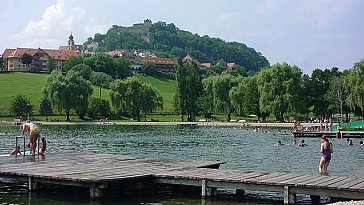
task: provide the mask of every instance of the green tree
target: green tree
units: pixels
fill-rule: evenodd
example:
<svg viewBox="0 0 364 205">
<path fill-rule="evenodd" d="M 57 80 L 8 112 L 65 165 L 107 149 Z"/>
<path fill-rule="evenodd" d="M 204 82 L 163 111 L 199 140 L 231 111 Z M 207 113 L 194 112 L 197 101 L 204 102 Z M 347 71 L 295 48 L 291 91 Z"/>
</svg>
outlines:
<svg viewBox="0 0 364 205">
<path fill-rule="evenodd" d="M 130 69 L 131 63 L 127 58 L 121 57 L 122 58 L 118 58 L 115 60 L 116 66 L 116 72 L 115 70 L 116 75 L 115 77 L 117 78 L 124 79 L 130 76 L 132 76 L 131 75 Z"/>
<path fill-rule="evenodd" d="M 159 73 L 156 66 L 154 62 L 148 62 L 150 61 L 146 62 L 143 65 L 143 72 L 145 75 L 152 76 L 157 76 Z"/>
<path fill-rule="evenodd" d="M 53 58 L 49 57 L 48 60 L 47 67 L 50 73 L 51 72 L 54 70 L 55 70 L 56 66 L 55 64 L 55 60 Z"/>
<path fill-rule="evenodd" d="M 21 118 L 32 113 L 33 109 L 33 107 L 31 104 L 29 99 L 23 95 L 17 95 L 12 102 L 11 100 L 10 110 L 15 116 L 19 116 Z"/>
<path fill-rule="evenodd" d="M 240 77 L 236 77 L 229 75 L 222 75 L 218 76 L 211 76 L 203 80 L 203 83 L 205 91 L 205 95 L 210 96 L 211 96 L 213 108 L 215 112 L 225 112 L 227 116 L 226 120 L 229 121 L 231 120 L 231 115 L 234 110 L 233 106 L 232 106 L 229 94 L 231 88 L 237 85 L 242 80 Z"/>
<path fill-rule="evenodd" d="M 203 93 L 203 89 L 202 82 L 197 65 L 193 62 L 184 62 L 180 59 L 178 62 L 176 74 L 177 86 L 177 92 L 175 96 L 175 107 L 181 116 L 181 120 L 183 121 L 184 115 L 187 114 L 187 121 L 195 121 L 195 118 L 199 110 L 199 100 Z"/>
<path fill-rule="evenodd" d="M 159 107 L 159 108 L 163 108 L 163 99 L 158 90 L 154 88 L 149 84 L 144 84 L 142 87 L 142 99 L 145 99 L 141 101 L 142 112 L 144 113 L 145 122 L 147 119 L 147 115 L 155 110 Z"/>
<path fill-rule="evenodd" d="M 54 70 L 48 77 L 44 88 L 44 92 L 45 96 L 52 100 L 52 105 L 60 111 L 65 111 L 67 121 L 70 121 L 70 115 L 71 109 L 74 109 L 81 119 L 85 113 L 87 109 L 89 96 L 92 94 L 92 88 L 89 82 L 87 82 L 84 78 L 73 71 L 69 71 L 65 76 L 60 71 Z"/>
<path fill-rule="evenodd" d="M 64 71 L 69 71 L 75 66 L 81 64 L 83 64 L 84 58 L 84 56 L 73 56 L 71 57 L 63 63 L 65 64 L 63 66 Z"/>
<path fill-rule="evenodd" d="M 356 108 L 360 110 L 362 117 L 364 117 L 364 59 L 356 63 L 355 64 L 353 68 L 349 71 L 347 76 L 345 78 L 345 83 L 347 87 L 348 92 L 348 96 L 346 100 L 350 108 L 354 110 Z"/>
<path fill-rule="evenodd" d="M 260 112 L 259 99 L 259 94 L 257 78 L 256 76 L 251 76 L 247 78 L 246 79 L 245 84 L 246 82 L 246 88 L 244 97 L 244 105 L 246 113 L 250 115 L 250 114 L 254 114 L 258 116 L 258 118 L 263 119 L 265 119 L 268 114 L 269 113 L 264 113 Z"/>
<path fill-rule="evenodd" d="M 27 53 L 25 53 L 21 56 L 21 60 L 22 64 L 25 64 L 28 69 L 29 67 L 29 66 L 33 61 L 33 56 Z"/>
<path fill-rule="evenodd" d="M 41 115 L 45 115 L 46 116 L 46 120 L 48 120 L 48 116 L 53 114 L 52 106 L 50 101 L 46 98 L 42 98 L 40 104 L 39 111 Z"/>
<path fill-rule="evenodd" d="M 110 94 L 111 102 L 113 106 L 117 113 L 127 113 L 136 117 L 140 122 L 140 116 L 141 112 L 147 113 L 150 111 L 162 106 L 162 99 L 158 91 L 154 89 L 149 85 L 143 83 L 135 77 L 129 77 L 125 80 L 120 80 L 118 79 L 113 81 L 110 85 Z"/>
<path fill-rule="evenodd" d="M 114 77 L 116 74 L 116 65 L 114 61 L 109 55 L 102 53 L 98 53 L 96 54 L 91 56 L 84 59 L 84 64 L 90 66 L 93 71 L 98 72 L 103 72 L 109 75 Z"/>
<path fill-rule="evenodd" d="M 232 107 L 236 112 L 236 113 L 238 116 L 242 116 L 245 112 L 244 105 L 245 94 L 246 90 L 247 90 L 246 85 L 243 81 L 236 86 L 232 87 L 229 92 L 229 95 Z"/>
<path fill-rule="evenodd" d="M 84 79 L 89 80 L 90 80 L 91 76 L 92 71 L 93 72 L 90 67 L 90 66 L 82 64 L 78 64 L 74 66 L 73 66 L 71 70 L 72 71 L 83 77 Z"/>
<path fill-rule="evenodd" d="M 342 73 L 338 71 L 334 74 L 332 74 L 332 76 L 330 80 L 328 92 L 326 93 L 325 97 L 329 103 L 328 105 L 328 109 L 332 114 L 336 113 L 340 113 L 340 120 L 343 121 L 342 116 L 343 118 L 344 109 L 346 108 L 346 104 L 345 101 L 347 97 L 347 92 L 344 83 L 344 78 L 343 73 Z"/>
<path fill-rule="evenodd" d="M 89 115 L 92 119 L 93 118 L 97 116 L 105 117 L 109 115 L 111 112 L 110 104 L 109 103 L 106 99 L 96 98 L 92 97 L 89 102 L 88 109 L 88 117 Z"/>
<path fill-rule="evenodd" d="M 227 70 L 227 66 L 226 62 L 222 61 L 224 60 L 219 60 L 216 64 L 212 66 L 212 70 L 217 74 L 221 74 L 225 71 Z"/>
<path fill-rule="evenodd" d="M 99 95 L 100 99 L 102 95 L 102 88 L 109 88 L 109 84 L 113 81 L 113 78 L 109 75 L 105 73 L 101 72 L 92 72 L 91 75 L 90 80 L 94 86 L 99 86 Z"/>
<path fill-rule="evenodd" d="M 296 66 L 291 66 L 286 63 L 281 64 L 276 64 L 269 68 L 265 68 L 258 73 L 258 88 L 260 96 L 260 108 L 261 112 L 268 112 L 273 113 L 278 121 L 284 121 L 284 113 L 289 111 L 293 112 L 297 112 L 299 109 L 299 95 L 301 91 L 301 79 L 302 73 L 300 69 Z"/>
<path fill-rule="evenodd" d="M 0 70 L 4 69 L 3 68 L 4 60 L 2 56 L 0 58 Z"/>
<path fill-rule="evenodd" d="M 188 121 L 195 121 L 196 116 L 199 110 L 198 103 L 199 98 L 202 96 L 203 92 L 203 87 L 201 77 L 199 74 L 199 69 L 195 63 L 186 62 L 183 64 L 186 64 L 187 68 L 187 88 L 188 92 L 187 109 Z"/>
<path fill-rule="evenodd" d="M 181 117 L 181 120 L 183 123 L 184 119 L 184 115 L 186 114 L 187 102 L 186 103 L 187 97 L 187 92 L 188 92 L 186 76 L 187 76 L 187 67 L 184 66 L 182 60 L 180 59 L 179 58 L 176 71 L 177 91 L 177 92 L 174 98 L 174 102 L 176 110 L 178 111 Z"/>
</svg>

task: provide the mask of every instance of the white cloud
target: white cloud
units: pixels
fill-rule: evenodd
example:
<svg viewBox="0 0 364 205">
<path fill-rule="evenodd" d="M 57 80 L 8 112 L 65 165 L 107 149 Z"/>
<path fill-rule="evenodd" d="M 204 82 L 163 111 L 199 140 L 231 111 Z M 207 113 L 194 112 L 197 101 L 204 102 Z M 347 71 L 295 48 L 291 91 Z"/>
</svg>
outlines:
<svg viewBox="0 0 364 205">
<path fill-rule="evenodd" d="M 106 33 L 111 24 L 100 24 L 97 18 L 93 18 L 89 21 L 90 23 L 83 28 L 84 31 L 87 36 L 92 36 L 97 33 Z"/>
<path fill-rule="evenodd" d="M 43 47 L 56 47 L 59 45 L 55 39 L 59 39 L 63 38 L 76 27 L 77 21 L 79 21 L 86 15 L 86 11 L 78 7 L 67 7 L 63 0 L 58 0 L 55 4 L 50 6 L 46 8 L 40 20 L 35 20 L 29 21 L 23 31 L 19 34 L 18 39 L 21 39 L 23 42 L 22 46 Z"/>
</svg>

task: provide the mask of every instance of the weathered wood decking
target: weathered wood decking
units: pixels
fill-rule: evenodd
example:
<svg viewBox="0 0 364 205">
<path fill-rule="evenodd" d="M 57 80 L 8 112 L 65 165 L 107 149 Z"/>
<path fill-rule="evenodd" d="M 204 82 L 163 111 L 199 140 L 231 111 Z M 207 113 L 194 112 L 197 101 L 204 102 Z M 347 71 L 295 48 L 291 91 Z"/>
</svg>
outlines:
<svg viewBox="0 0 364 205">
<path fill-rule="evenodd" d="M 60 153 L 58 154 L 46 155 L 45 158 L 40 156 L 30 157 L 32 156 L 12 156 L 0 157 L 0 176 L 6 178 L 13 178 L 28 182 L 30 191 L 34 188 L 37 183 L 43 183 L 58 184 L 74 186 L 81 186 L 90 188 L 90 197 L 101 197 L 103 189 L 107 188 L 110 183 L 130 183 L 134 181 L 142 182 L 145 180 L 157 183 L 197 186 L 201 187 L 201 193 L 203 197 L 213 195 L 216 188 L 226 188 L 237 189 L 239 193 L 243 193 L 243 190 L 250 190 L 280 192 L 284 193 L 284 203 L 294 203 L 295 198 L 295 194 L 306 194 L 314 196 L 318 196 L 322 195 L 327 196 L 348 198 L 353 199 L 364 199 L 364 176 L 348 177 L 295 174 L 282 172 L 270 173 L 265 173 L 249 171 L 228 170 L 210 169 L 213 168 L 218 168 L 222 162 L 218 161 L 200 161 L 167 159 L 145 158 L 119 155 L 107 154 L 73 153 Z"/>
<path fill-rule="evenodd" d="M 293 131 L 292 134 L 295 137 L 320 137 L 322 136 L 331 137 L 333 138 L 337 136 L 337 133 L 335 132 L 330 132 L 322 131 L 324 132 L 314 131 Z M 339 132 L 339 137 L 346 138 L 364 138 L 364 132 L 360 132 L 354 131 L 356 132 L 350 131 L 344 131 L 340 133 Z"/>
</svg>

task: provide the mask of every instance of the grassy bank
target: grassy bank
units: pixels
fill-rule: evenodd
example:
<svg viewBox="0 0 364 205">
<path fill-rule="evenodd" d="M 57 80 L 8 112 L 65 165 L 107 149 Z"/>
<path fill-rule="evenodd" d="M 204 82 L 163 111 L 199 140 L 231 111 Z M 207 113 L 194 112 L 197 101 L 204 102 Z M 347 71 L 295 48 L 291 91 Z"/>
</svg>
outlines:
<svg viewBox="0 0 364 205">
<path fill-rule="evenodd" d="M 47 78 L 49 74 L 28 73 L 14 72 L 7 73 L 0 73 L 0 116 L 8 116 L 11 114 L 9 110 L 11 102 L 15 97 L 17 95 L 23 95 L 30 99 L 31 104 L 34 106 L 34 113 L 37 114 L 38 112 L 40 100 L 42 96 L 42 91 L 45 84 Z M 173 103 L 173 97 L 176 91 L 176 84 L 174 80 L 166 79 L 160 79 L 152 77 L 146 76 L 136 76 L 143 82 L 148 83 L 159 90 L 164 100 L 164 109 L 158 112 L 169 113 L 174 112 Z M 109 99 L 109 89 L 102 89 L 102 98 Z M 99 97 L 99 88 L 94 86 L 93 87 L 93 97 Z"/>
</svg>

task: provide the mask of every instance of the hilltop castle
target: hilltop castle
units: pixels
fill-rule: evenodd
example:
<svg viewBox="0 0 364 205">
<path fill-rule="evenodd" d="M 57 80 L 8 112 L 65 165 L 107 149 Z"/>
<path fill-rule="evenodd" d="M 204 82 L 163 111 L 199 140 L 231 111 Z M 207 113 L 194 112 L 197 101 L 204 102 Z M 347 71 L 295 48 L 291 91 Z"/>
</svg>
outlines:
<svg viewBox="0 0 364 205">
<path fill-rule="evenodd" d="M 118 32 L 128 31 L 131 32 L 135 33 L 140 34 L 141 38 L 147 42 L 149 43 L 153 42 L 154 39 L 152 34 L 150 33 L 150 29 L 152 25 L 152 21 L 148 19 L 145 19 L 143 23 L 139 23 L 135 24 L 134 23 L 132 27 L 122 27 L 124 26 L 112 27 Z"/>
</svg>

